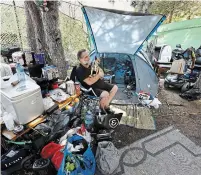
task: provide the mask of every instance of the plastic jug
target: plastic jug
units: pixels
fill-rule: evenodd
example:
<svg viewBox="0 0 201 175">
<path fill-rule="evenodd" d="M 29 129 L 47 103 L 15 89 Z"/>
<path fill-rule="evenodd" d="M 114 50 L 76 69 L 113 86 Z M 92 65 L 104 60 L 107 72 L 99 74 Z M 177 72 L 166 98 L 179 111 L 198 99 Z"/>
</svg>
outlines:
<svg viewBox="0 0 201 175">
<path fill-rule="evenodd" d="M 10 113 L 4 112 L 3 119 L 4 122 L 7 129 L 11 131 L 14 129 L 15 125 L 12 114 Z"/>
<path fill-rule="evenodd" d="M 22 67 L 21 64 L 19 62 L 16 64 L 16 68 L 18 79 L 20 83 L 20 85 L 18 89 L 20 91 L 26 89 L 25 77 L 25 73 L 23 65 Z"/>
<path fill-rule="evenodd" d="M 75 93 L 75 89 L 74 82 L 71 80 L 66 82 L 67 92 L 69 95 L 74 95 Z"/>
</svg>

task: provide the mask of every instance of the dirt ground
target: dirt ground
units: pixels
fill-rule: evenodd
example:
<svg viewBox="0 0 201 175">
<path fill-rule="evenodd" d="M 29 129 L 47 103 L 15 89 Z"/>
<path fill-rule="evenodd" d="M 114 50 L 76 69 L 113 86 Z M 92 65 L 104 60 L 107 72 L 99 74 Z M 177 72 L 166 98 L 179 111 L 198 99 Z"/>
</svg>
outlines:
<svg viewBox="0 0 201 175">
<path fill-rule="evenodd" d="M 166 90 L 163 86 L 162 86 L 159 91 L 158 97 L 162 104 L 162 106 L 157 110 L 153 110 L 153 114 L 156 120 L 156 130 L 147 130 L 137 129 L 126 126 L 120 125 L 115 132 L 113 141 L 116 147 L 119 148 L 123 147 L 132 143 L 153 133 L 172 125 L 179 130 L 190 139 L 197 144 L 201 146 L 201 100 L 193 101 L 189 101 L 182 99 L 179 95 L 179 90 L 171 89 Z M 163 84 L 163 80 L 161 80 L 161 84 Z"/>
</svg>

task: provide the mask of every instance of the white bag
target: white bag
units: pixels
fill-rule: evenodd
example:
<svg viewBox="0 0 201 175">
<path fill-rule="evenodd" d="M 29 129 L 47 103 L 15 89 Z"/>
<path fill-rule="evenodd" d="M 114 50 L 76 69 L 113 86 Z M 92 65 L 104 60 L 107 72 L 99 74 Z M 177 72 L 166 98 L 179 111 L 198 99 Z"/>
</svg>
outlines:
<svg viewBox="0 0 201 175">
<path fill-rule="evenodd" d="M 53 101 L 50 97 L 45 97 L 47 98 L 43 98 L 44 109 L 47 110 L 52 107 L 55 103 Z"/>
<path fill-rule="evenodd" d="M 75 93 L 75 89 L 74 82 L 71 80 L 66 82 L 67 92 L 69 95 L 74 95 Z"/>
<path fill-rule="evenodd" d="M 65 92 L 60 89 L 53 89 L 55 90 L 51 90 L 50 93 L 50 97 L 54 100 L 60 103 L 64 101 L 68 98 L 69 98 L 69 95 L 65 93 Z"/>
</svg>

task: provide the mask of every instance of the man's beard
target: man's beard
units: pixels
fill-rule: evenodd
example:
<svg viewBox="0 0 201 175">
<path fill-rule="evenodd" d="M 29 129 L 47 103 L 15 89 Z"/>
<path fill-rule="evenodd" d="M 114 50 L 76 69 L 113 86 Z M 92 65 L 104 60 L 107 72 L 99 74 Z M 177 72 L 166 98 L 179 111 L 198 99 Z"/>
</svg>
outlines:
<svg viewBox="0 0 201 175">
<path fill-rule="evenodd" d="M 83 64 L 85 65 L 89 65 L 89 61 L 84 61 Z"/>
</svg>

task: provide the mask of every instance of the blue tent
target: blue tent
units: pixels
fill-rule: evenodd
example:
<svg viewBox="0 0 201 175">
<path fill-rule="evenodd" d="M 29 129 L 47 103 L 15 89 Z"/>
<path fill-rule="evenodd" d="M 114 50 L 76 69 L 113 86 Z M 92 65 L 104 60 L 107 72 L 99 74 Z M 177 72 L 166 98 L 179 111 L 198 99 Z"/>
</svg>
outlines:
<svg viewBox="0 0 201 175">
<path fill-rule="evenodd" d="M 136 90 L 137 92 L 141 90 L 149 92 L 153 95 L 156 95 L 158 91 L 158 79 L 156 74 L 151 64 L 147 58 L 146 54 L 142 51 L 140 51 L 142 47 L 144 42 L 148 40 L 150 36 L 151 36 L 164 20 L 166 16 L 160 15 L 155 15 L 122 11 L 116 10 L 99 8 L 93 7 L 83 6 L 82 8 L 87 26 L 88 32 L 90 38 L 91 44 L 91 58 L 93 59 L 96 55 L 100 54 L 109 59 L 114 58 L 117 62 L 121 63 L 121 59 L 130 60 L 131 66 L 134 71 L 136 83 Z M 137 103 L 138 101 L 136 97 L 132 97 L 132 101 L 126 98 L 125 94 L 121 94 L 124 87 L 123 83 L 118 82 L 119 90 L 119 95 L 116 95 L 118 103 Z M 125 72 L 121 66 L 115 68 L 115 80 L 121 79 L 121 78 Z"/>
</svg>

